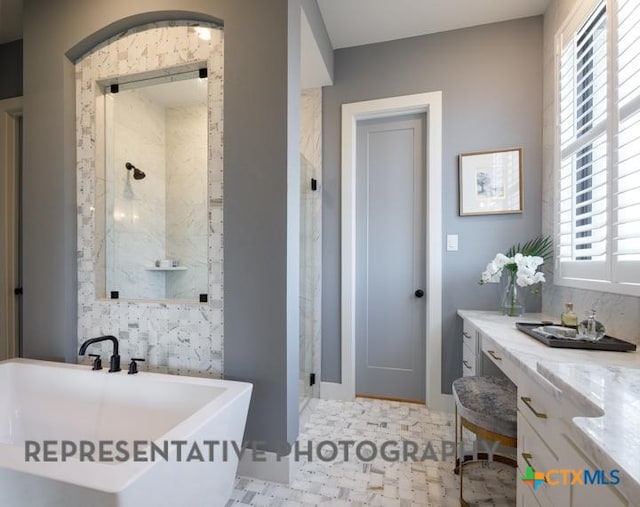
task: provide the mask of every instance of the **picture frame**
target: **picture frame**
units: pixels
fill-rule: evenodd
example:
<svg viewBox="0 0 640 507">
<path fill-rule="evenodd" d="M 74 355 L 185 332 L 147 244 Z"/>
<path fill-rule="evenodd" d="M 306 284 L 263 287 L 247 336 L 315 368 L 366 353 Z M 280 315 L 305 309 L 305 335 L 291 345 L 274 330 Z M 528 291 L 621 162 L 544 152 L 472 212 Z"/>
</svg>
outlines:
<svg viewBox="0 0 640 507">
<path fill-rule="evenodd" d="M 523 195 L 522 172 L 523 148 L 510 148 L 504 149 L 463 153 L 459 154 L 459 216 L 467 216 L 501 214 L 522 213 L 523 209 Z"/>
</svg>

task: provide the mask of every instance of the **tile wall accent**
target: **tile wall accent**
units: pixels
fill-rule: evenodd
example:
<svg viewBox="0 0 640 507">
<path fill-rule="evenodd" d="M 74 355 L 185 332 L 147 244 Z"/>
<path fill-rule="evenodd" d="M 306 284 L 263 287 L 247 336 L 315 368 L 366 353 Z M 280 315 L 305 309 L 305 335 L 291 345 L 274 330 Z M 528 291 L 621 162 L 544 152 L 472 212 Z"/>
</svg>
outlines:
<svg viewBox="0 0 640 507">
<path fill-rule="evenodd" d="M 640 345 L 640 332 L 637 324 L 640 313 L 640 298 L 596 291 L 577 289 L 553 285 L 553 265 L 545 266 L 548 283 L 543 284 L 542 311 L 547 314 L 560 316 L 565 302 L 573 302 L 580 321 L 591 308 L 597 309 L 597 319 L 603 322 L 608 334 Z M 547 235 L 554 235 L 553 222 L 555 192 L 554 183 L 554 126 L 555 104 L 554 100 L 555 74 L 555 35 L 577 4 L 579 0 L 558 0 L 550 3 L 544 17 L 543 54 L 543 151 L 542 232 Z"/>
<path fill-rule="evenodd" d="M 222 284 L 223 252 L 222 247 L 223 145 L 223 33 L 221 29 L 211 29 L 211 40 L 200 39 L 194 28 L 198 23 L 173 21 L 134 28 L 98 46 L 76 62 L 78 257 L 78 344 L 93 336 L 112 334 L 120 338 L 123 366 L 130 357 L 143 357 L 147 359 L 146 367 L 155 371 L 219 377 L 223 371 L 223 289 Z M 104 281 L 105 219 L 105 179 L 100 176 L 104 166 L 102 89 L 99 83 L 110 84 L 119 76 L 155 77 L 166 74 L 169 68 L 178 66 L 196 69 L 205 62 L 208 69 L 208 275 L 208 303 L 170 301 L 106 300 Z M 107 356 L 109 347 L 105 346 L 102 353 Z"/>
<path fill-rule="evenodd" d="M 300 398 L 319 397 L 321 362 L 321 273 L 322 189 L 321 185 L 322 171 L 322 88 L 303 89 L 301 99 L 301 143 L 300 147 L 301 159 L 300 169 L 301 171 L 300 262 L 300 361 L 301 385 Z M 308 373 L 316 372 L 316 384 L 309 389 Z M 317 181 L 317 190 L 313 191 L 310 186 L 312 177 Z"/>
</svg>

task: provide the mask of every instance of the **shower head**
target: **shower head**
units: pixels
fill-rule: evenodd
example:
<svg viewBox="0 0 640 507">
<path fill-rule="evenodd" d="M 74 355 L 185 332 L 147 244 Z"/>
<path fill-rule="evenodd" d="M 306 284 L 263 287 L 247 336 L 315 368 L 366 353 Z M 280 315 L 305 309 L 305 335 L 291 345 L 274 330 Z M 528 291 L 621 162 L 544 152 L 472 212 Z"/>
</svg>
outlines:
<svg viewBox="0 0 640 507">
<path fill-rule="evenodd" d="M 135 180 L 140 180 L 145 178 L 146 174 L 142 171 L 137 168 L 132 164 L 130 162 L 126 162 L 125 166 L 127 170 L 133 170 L 133 176 Z"/>
</svg>

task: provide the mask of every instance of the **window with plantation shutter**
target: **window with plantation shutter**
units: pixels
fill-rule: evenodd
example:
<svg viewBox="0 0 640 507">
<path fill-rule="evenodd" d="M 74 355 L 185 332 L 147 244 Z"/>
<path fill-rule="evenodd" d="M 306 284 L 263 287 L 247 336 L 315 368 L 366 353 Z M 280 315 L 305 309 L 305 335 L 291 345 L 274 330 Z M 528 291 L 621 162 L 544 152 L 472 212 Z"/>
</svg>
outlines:
<svg viewBox="0 0 640 507">
<path fill-rule="evenodd" d="M 557 102 L 556 166 L 557 183 L 555 227 L 556 233 L 556 269 L 555 280 L 557 284 L 614 292 L 640 295 L 640 30 L 640 3 L 636 0 L 602 0 L 597 2 L 581 2 L 577 10 L 557 36 Z"/>
<path fill-rule="evenodd" d="M 613 281 L 640 283 L 640 30 L 640 3 L 636 0 L 618 0 L 617 60 L 618 88 L 617 106 L 618 110 L 617 169 L 616 179 L 614 187 L 615 195 L 613 223 Z"/>
</svg>

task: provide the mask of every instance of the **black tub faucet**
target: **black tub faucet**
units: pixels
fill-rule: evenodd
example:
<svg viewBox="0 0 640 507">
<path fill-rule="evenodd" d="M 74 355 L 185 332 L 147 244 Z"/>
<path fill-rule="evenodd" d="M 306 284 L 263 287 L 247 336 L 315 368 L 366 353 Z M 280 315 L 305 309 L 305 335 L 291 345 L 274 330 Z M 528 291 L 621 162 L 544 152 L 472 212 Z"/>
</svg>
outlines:
<svg viewBox="0 0 640 507">
<path fill-rule="evenodd" d="M 79 351 L 79 355 L 85 355 L 87 349 L 89 345 L 100 342 L 105 341 L 111 341 L 113 344 L 113 353 L 110 359 L 110 367 L 109 372 L 116 372 L 121 371 L 120 365 L 119 346 L 118 340 L 114 336 L 110 335 L 103 336 L 89 339 L 84 342 L 81 346 Z"/>
</svg>

